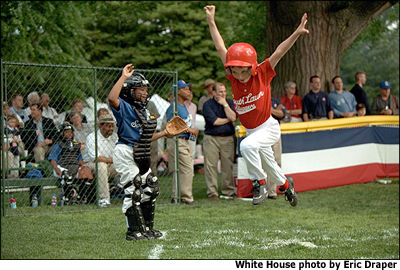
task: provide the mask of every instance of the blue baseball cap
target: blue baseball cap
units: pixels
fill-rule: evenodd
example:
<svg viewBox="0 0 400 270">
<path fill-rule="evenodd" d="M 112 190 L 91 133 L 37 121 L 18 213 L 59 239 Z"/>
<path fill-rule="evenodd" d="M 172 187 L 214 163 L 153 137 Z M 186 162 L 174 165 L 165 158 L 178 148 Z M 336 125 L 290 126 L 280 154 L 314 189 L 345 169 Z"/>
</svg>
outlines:
<svg viewBox="0 0 400 270">
<path fill-rule="evenodd" d="M 178 88 L 177 86 L 178 90 L 187 86 L 190 86 L 191 84 L 192 83 L 187 83 L 183 80 L 179 80 L 178 83 Z"/>
<path fill-rule="evenodd" d="M 390 82 L 388 81 L 382 81 L 379 85 L 379 87 L 383 89 L 387 89 L 391 88 Z"/>
</svg>

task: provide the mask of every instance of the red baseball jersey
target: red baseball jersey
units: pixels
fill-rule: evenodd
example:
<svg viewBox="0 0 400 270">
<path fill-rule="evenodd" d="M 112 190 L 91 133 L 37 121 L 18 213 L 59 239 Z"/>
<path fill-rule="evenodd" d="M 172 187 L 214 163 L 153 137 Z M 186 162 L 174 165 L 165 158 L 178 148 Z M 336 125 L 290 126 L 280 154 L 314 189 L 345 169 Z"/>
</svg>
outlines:
<svg viewBox="0 0 400 270">
<path fill-rule="evenodd" d="M 285 106 L 287 110 L 293 110 L 298 109 L 302 110 L 302 100 L 300 96 L 296 95 L 293 96 L 292 99 L 289 99 L 286 94 L 284 97 L 280 98 L 281 103 Z M 292 115 L 292 117 L 299 118 L 301 117 L 298 115 Z"/>
<path fill-rule="evenodd" d="M 274 70 L 271 66 L 268 58 L 256 67 L 256 75 L 251 77 L 247 83 L 241 83 L 230 74 L 225 77 L 231 81 L 232 87 L 233 101 L 237 115 L 243 126 L 249 129 L 254 129 L 268 120 L 271 114 L 271 88 L 270 83 L 276 74 Z"/>
</svg>

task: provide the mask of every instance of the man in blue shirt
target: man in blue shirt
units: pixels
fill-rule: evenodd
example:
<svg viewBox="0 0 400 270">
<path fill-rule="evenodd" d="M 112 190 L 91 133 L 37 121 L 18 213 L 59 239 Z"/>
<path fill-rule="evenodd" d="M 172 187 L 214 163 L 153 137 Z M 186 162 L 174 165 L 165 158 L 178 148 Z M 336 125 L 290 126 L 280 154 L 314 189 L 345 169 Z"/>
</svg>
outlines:
<svg viewBox="0 0 400 270">
<path fill-rule="evenodd" d="M 343 90 L 343 82 L 341 76 L 336 76 L 332 79 L 332 83 L 334 87 L 334 91 L 329 94 L 329 99 L 334 111 L 334 115 L 336 118 L 347 117 L 351 117 L 356 116 L 356 107 L 357 103 L 355 98 L 353 94 L 349 92 Z"/>
<path fill-rule="evenodd" d="M 319 76 L 315 75 L 310 78 L 310 83 L 311 89 L 309 93 L 303 97 L 303 121 L 311 121 L 333 119 L 333 111 L 328 96 L 325 92 L 321 91 L 321 84 Z"/>
<path fill-rule="evenodd" d="M 204 164 L 205 174 L 205 179 L 207 187 L 207 195 L 212 200 L 218 200 L 218 172 L 217 168 L 219 158 L 221 161 L 222 183 L 221 193 L 223 197 L 233 198 L 234 194 L 233 166 L 235 150 L 234 139 L 234 128 L 233 124 L 236 120 L 236 114 L 234 108 L 233 100 L 226 98 L 226 88 L 224 84 L 217 82 L 212 87 L 213 93 L 213 97 L 204 103 L 203 108 L 203 114 L 206 122 L 203 141 Z"/>
<path fill-rule="evenodd" d="M 194 173 L 193 168 L 193 160 L 189 140 L 191 134 L 197 137 L 199 131 L 193 128 L 189 128 L 187 132 L 178 136 L 178 154 L 179 158 L 178 162 L 179 166 L 179 185 L 181 200 L 182 202 L 190 205 L 195 203 L 192 191 L 192 185 Z M 191 84 L 179 79 L 178 84 L 177 98 L 171 103 L 166 112 L 166 118 L 167 122 L 173 118 L 173 106 L 177 105 L 177 115 L 183 119 L 189 127 L 191 127 L 192 116 L 188 111 L 184 103 L 185 101 L 190 99 L 191 92 L 189 88 Z M 175 142 L 172 138 L 167 139 L 168 163 L 169 172 L 175 172 Z M 173 203 L 177 202 L 176 184 L 175 173 L 173 179 L 171 201 Z"/>
</svg>

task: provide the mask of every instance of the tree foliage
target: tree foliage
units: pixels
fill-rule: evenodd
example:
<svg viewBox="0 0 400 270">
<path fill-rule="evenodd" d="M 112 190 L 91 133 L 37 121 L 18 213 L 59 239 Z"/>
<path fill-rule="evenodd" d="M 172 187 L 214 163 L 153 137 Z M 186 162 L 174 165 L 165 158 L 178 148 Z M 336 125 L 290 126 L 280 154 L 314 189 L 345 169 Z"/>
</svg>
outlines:
<svg viewBox="0 0 400 270">
<path fill-rule="evenodd" d="M 139 69 L 178 70 L 180 79 L 193 83 L 194 101 L 204 94 L 202 84 L 206 78 L 212 78 L 230 85 L 226 79 L 224 69 L 210 36 L 203 7 L 208 4 L 215 4 L 217 9 L 216 22 L 227 47 L 236 42 L 248 42 L 256 48 L 259 62 L 263 61 L 297 26 L 300 20 L 299 14 L 306 6 L 312 13 L 309 23 L 326 19 L 315 8 L 325 5 L 298 1 L 291 2 L 273 1 L 220 1 L 216 2 L 202 1 L 26 1 L 3 1 L 1 7 L 1 23 L 2 59 L 8 61 L 116 67 L 121 68 L 128 63 L 132 63 Z M 398 3 L 393 12 L 387 13 L 386 18 L 372 21 L 369 27 L 345 53 L 341 74 L 347 83 L 351 84 L 354 72 L 362 67 L 367 71 L 369 82 L 375 84 L 385 77 L 398 87 L 398 82 L 394 76 L 398 75 L 398 23 L 396 32 L 381 30 L 388 28 L 388 22 L 398 22 Z M 283 65 L 292 65 L 287 73 L 278 71 L 283 80 L 293 79 L 284 74 L 301 72 L 298 56 L 308 51 L 311 47 L 303 46 L 300 52 L 293 48 L 276 67 L 283 70 Z M 348 13 L 347 8 L 357 8 L 362 14 L 368 6 L 356 1 L 329 1 L 329 16 L 335 14 L 334 20 L 338 20 Z M 271 34 L 267 31 L 274 20 L 289 25 L 278 37 Z M 320 70 L 334 63 L 320 61 Z M 340 66 L 341 55 L 335 55 L 335 65 Z M 327 52 L 321 46 L 318 53 L 323 54 Z M 277 11 L 274 16 L 267 12 L 272 9 Z M 388 55 L 397 61 L 386 61 Z M 71 82 L 71 77 L 58 79 Z M 354 33 L 351 38 L 352 41 L 360 33 Z M 318 29 L 318 22 L 315 26 L 314 35 Z M 45 74 L 40 81 L 46 81 Z M 278 96 L 282 93 L 277 91 L 274 95 Z M 393 77 L 385 76 L 394 73 Z"/>
<path fill-rule="evenodd" d="M 85 30 L 83 27 L 83 16 L 85 13 L 85 5 L 79 2 L 75 3 L 63 1 L 3 1 L 1 5 L 1 50 L 2 58 L 10 61 L 65 64 L 84 65 L 89 65 L 87 52 L 83 50 L 83 44 L 86 39 Z"/>
<path fill-rule="evenodd" d="M 391 81 L 392 93 L 398 96 L 399 92 L 399 4 L 397 3 L 371 22 L 371 23 L 355 41 L 344 54 L 341 66 L 341 76 L 343 77 L 345 86 L 349 89 L 354 85 L 355 81 L 354 76 L 355 72 L 361 70 L 366 72 L 367 76 L 367 82 L 364 87 L 371 101 L 378 93 L 378 86 L 381 81 L 386 80 Z"/>
</svg>

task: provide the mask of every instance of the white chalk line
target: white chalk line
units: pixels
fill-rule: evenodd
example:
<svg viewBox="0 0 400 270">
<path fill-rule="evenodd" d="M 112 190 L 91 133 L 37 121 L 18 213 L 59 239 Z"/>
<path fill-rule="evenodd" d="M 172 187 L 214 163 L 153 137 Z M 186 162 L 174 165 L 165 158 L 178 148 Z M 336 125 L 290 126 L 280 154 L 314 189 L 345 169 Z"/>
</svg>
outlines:
<svg viewBox="0 0 400 270">
<path fill-rule="evenodd" d="M 163 245 L 161 244 L 157 244 L 150 252 L 148 259 L 160 259 L 160 256 L 163 251 Z M 159 240 L 162 240 L 166 238 L 167 232 L 168 231 L 161 231 L 163 235 L 161 235 L 163 236 L 159 238 L 155 241 Z"/>
</svg>

